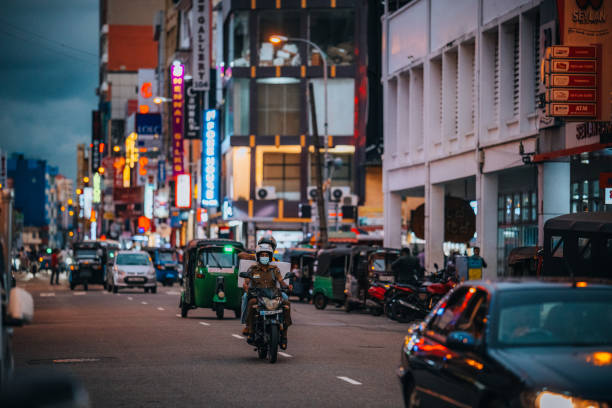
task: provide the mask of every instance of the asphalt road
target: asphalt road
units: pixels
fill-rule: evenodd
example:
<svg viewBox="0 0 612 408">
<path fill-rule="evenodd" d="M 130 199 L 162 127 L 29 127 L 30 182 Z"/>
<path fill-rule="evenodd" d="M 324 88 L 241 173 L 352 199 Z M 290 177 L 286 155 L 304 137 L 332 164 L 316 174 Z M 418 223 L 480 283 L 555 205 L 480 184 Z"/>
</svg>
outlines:
<svg viewBox="0 0 612 408">
<path fill-rule="evenodd" d="M 294 325 L 289 329 L 289 346 L 274 365 L 261 360 L 241 336 L 242 324 L 229 313 L 230 319 L 218 320 L 210 309 L 191 310 L 187 319 L 180 318 L 178 306 L 180 287 L 159 287 L 156 295 L 133 290 L 112 294 L 95 285 L 90 285 L 89 291 L 69 290 L 65 281 L 59 286 L 49 286 L 46 274 L 36 278 L 22 277 L 18 284 L 34 295 L 35 315 L 33 324 L 15 330 L 14 341 L 16 373 L 20 375 L 42 368 L 69 373 L 83 382 L 94 407 L 167 407 L 171 406 L 200 407 L 253 407 L 276 406 L 317 407 L 402 407 L 400 387 L 395 375 L 406 326 L 381 317 L 358 313 L 348 314 L 332 305 L 321 312 L 312 305 L 292 302 Z"/>
</svg>

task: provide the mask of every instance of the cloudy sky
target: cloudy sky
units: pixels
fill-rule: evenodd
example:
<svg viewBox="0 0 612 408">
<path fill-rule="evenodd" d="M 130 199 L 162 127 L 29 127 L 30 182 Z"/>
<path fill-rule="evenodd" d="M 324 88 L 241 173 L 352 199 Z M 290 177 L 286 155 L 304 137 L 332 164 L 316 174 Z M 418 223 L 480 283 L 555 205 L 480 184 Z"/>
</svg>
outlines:
<svg viewBox="0 0 612 408">
<path fill-rule="evenodd" d="M 89 142 L 91 135 L 91 111 L 97 108 L 96 88 L 98 75 L 98 0 L 0 0 L 0 148 L 9 153 L 22 152 L 31 157 L 46 159 L 52 165 L 58 166 L 62 174 L 74 178 L 76 174 L 76 144 Z"/>
</svg>

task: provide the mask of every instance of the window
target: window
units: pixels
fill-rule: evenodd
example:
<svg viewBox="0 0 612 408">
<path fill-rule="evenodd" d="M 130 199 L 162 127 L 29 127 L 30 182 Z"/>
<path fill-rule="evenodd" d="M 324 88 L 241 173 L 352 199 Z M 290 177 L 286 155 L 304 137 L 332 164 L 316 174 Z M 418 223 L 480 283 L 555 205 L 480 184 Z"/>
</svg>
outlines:
<svg viewBox="0 0 612 408">
<path fill-rule="evenodd" d="M 299 80 L 291 78 L 269 78 L 269 79 L 257 79 L 257 109 L 258 121 L 257 134 L 262 135 L 298 135 L 300 128 L 301 101 Z"/>
<path fill-rule="evenodd" d="M 249 79 L 239 78 L 233 78 L 230 82 L 226 90 L 225 117 L 225 134 L 229 136 L 236 135 L 246 135 L 250 134 L 249 129 Z"/>
<path fill-rule="evenodd" d="M 353 10 L 323 10 L 310 12 L 309 29 L 309 34 L 310 40 L 319 46 L 327 55 L 329 59 L 329 64 L 342 65 L 346 65 L 354 63 L 355 58 L 354 49 L 354 25 L 355 17 Z M 322 64 L 321 57 L 318 52 L 313 48 L 309 46 L 308 60 L 308 64 L 317 66 Z"/>
<path fill-rule="evenodd" d="M 457 323 L 455 330 L 467 332 L 471 334 L 476 340 L 480 340 L 483 337 L 486 324 L 486 318 L 488 311 L 487 292 L 478 289 L 474 292 L 470 292 L 467 294 L 472 294 L 468 307 L 464 311 Z"/>
<path fill-rule="evenodd" d="M 278 153 L 263 153 L 263 185 L 275 187 L 277 197 L 292 200 L 299 200 L 300 196 L 300 154 Z"/>
<path fill-rule="evenodd" d="M 573 213 L 580 212 L 595 212 L 600 210 L 601 203 L 600 202 L 600 195 L 599 182 L 598 178 L 593 180 L 576 180 L 571 183 L 571 210 Z"/>
<path fill-rule="evenodd" d="M 564 241 L 563 237 L 559 236 L 552 236 L 551 239 L 551 251 L 552 257 L 563 258 L 564 245 Z"/>
<path fill-rule="evenodd" d="M 519 25 L 517 22 L 514 26 L 513 37 L 513 100 L 512 98 L 513 106 L 513 116 L 517 117 L 519 113 Z"/>
<path fill-rule="evenodd" d="M 583 237 L 579 237 L 578 240 L 578 253 L 579 257 L 583 260 L 590 260 L 591 258 L 592 247 L 590 238 Z"/>
<path fill-rule="evenodd" d="M 353 154 L 332 154 L 332 158 L 340 158 L 342 161 L 342 165 L 338 168 L 330 171 L 332 181 L 331 186 L 343 186 L 350 185 L 353 177 Z M 311 171 L 310 173 L 311 185 L 316 185 L 315 172 L 316 167 L 315 167 L 314 158 L 311 162 Z M 322 175 L 326 174 L 322 170 Z"/>
<path fill-rule="evenodd" d="M 229 27 L 229 47 L 228 51 L 229 63 L 231 67 L 246 67 L 250 65 L 249 29 L 248 19 L 249 15 L 248 12 L 237 12 L 231 16 Z"/>
<path fill-rule="evenodd" d="M 146 254 L 136 253 L 122 253 L 117 256 L 116 260 L 116 264 L 119 265 L 131 266 L 140 265 L 151 265 L 151 260 L 150 256 Z"/>
<path fill-rule="evenodd" d="M 302 60 L 299 51 L 298 44 L 289 42 L 277 44 L 274 44 L 269 41 L 271 36 L 276 35 L 282 35 L 290 38 L 292 37 L 296 38 L 300 37 L 300 16 L 299 12 L 289 11 L 268 11 L 259 13 L 259 44 L 258 49 L 260 66 L 298 66 L 302 64 Z"/>
<path fill-rule="evenodd" d="M 441 304 L 437 310 L 435 315 L 431 321 L 429 326 L 433 333 L 444 336 L 453 331 L 459 318 L 466 307 L 468 300 L 466 296 L 468 292 L 468 287 L 462 287 L 451 294 L 451 295 L 445 305 Z"/>
<path fill-rule="evenodd" d="M 512 225 L 519 224 L 529 224 L 537 222 L 537 196 L 535 192 L 518 192 L 516 193 L 498 195 L 498 224 Z"/>
<path fill-rule="evenodd" d="M 207 250 L 200 252 L 198 266 L 198 267 L 227 268 L 233 267 L 237 265 L 237 256 L 235 252 L 226 252 L 221 249 L 213 251 Z"/>
</svg>

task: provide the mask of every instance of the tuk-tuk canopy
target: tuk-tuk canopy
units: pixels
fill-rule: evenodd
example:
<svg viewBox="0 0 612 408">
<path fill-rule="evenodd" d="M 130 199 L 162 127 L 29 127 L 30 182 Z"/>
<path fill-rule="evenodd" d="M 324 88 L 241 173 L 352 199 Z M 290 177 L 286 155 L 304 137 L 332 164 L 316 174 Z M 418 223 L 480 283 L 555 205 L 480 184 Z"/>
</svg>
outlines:
<svg viewBox="0 0 612 408">
<path fill-rule="evenodd" d="M 299 258 L 303 256 L 307 256 L 316 257 L 317 253 L 317 249 L 309 248 L 295 247 L 293 248 L 289 248 L 284 251 L 283 256 L 283 261 L 287 262 L 291 262 L 292 258 Z"/>
<path fill-rule="evenodd" d="M 186 250 L 191 250 L 196 248 L 217 247 L 231 246 L 235 248 L 239 253 L 245 250 L 244 246 L 241 242 L 227 239 L 196 239 L 198 240 L 193 240 L 188 243 Z"/>
<path fill-rule="evenodd" d="M 347 256 L 352 257 L 360 254 L 367 255 L 374 248 L 366 246 L 354 246 L 350 247 L 342 247 L 319 250 L 317 257 L 317 262 L 318 260 L 316 275 L 326 276 L 329 275 L 329 268 L 333 260 L 339 257 Z"/>
<path fill-rule="evenodd" d="M 512 249 L 508 257 L 508 265 L 511 266 L 519 263 L 526 260 L 536 259 L 538 251 L 541 247 L 533 246 L 526 246 L 522 247 L 519 247 Z"/>
<path fill-rule="evenodd" d="M 612 212 L 589 212 L 587 213 L 579 213 L 567 214 L 552 218 L 546 221 L 544 226 L 544 230 L 557 230 L 583 232 L 593 232 L 612 233 Z"/>
</svg>

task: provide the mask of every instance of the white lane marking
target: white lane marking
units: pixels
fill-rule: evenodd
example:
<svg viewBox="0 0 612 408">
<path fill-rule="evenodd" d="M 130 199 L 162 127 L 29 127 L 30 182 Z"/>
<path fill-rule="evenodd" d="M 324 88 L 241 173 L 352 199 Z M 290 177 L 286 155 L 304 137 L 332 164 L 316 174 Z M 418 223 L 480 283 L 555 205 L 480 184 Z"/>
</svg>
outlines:
<svg viewBox="0 0 612 408">
<path fill-rule="evenodd" d="M 201 325 L 206 326 L 210 326 L 210 324 L 206 322 L 199 322 Z"/>
<path fill-rule="evenodd" d="M 166 291 L 168 292 L 164 292 L 168 295 L 180 295 L 180 292 L 174 291 Z"/>
<path fill-rule="evenodd" d="M 149 303 L 145 301 L 142 301 L 141 304 L 146 305 Z"/>
<path fill-rule="evenodd" d="M 232 334 L 233 337 L 239 339 L 245 339 L 245 337 L 235 334 Z"/>
<path fill-rule="evenodd" d="M 50 292 L 46 293 L 40 293 L 40 297 L 53 297 L 55 296 L 55 292 Z"/>
<path fill-rule="evenodd" d="M 131 297 L 127 297 L 128 300 L 132 301 L 134 299 Z"/>
<path fill-rule="evenodd" d="M 101 292 L 105 295 L 108 295 L 110 293 L 108 292 L 105 290 L 104 290 Z"/>
<path fill-rule="evenodd" d="M 162 311 L 166 310 L 162 307 L 157 307 L 157 310 Z"/>
<path fill-rule="evenodd" d="M 181 315 L 179 314 L 174 315 L 177 317 L 181 317 Z"/>
<path fill-rule="evenodd" d="M 278 354 L 284 357 L 289 358 L 293 357 L 293 356 L 287 353 L 279 351 Z"/>
<path fill-rule="evenodd" d="M 78 292 L 74 292 L 73 295 L 78 296 L 82 295 L 86 295 L 86 292 L 82 291 Z"/>
<path fill-rule="evenodd" d="M 93 362 L 100 361 L 99 359 L 95 358 L 69 358 L 65 359 L 57 359 L 53 360 L 53 363 L 58 364 L 67 364 L 74 363 L 89 362 Z"/>
<path fill-rule="evenodd" d="M 362 385 L 362 383 L 353 379 L 349 378 L 350 377 L 341 376 L 337 376 L 337 378 L 353 385 Z"/>
</svg>

